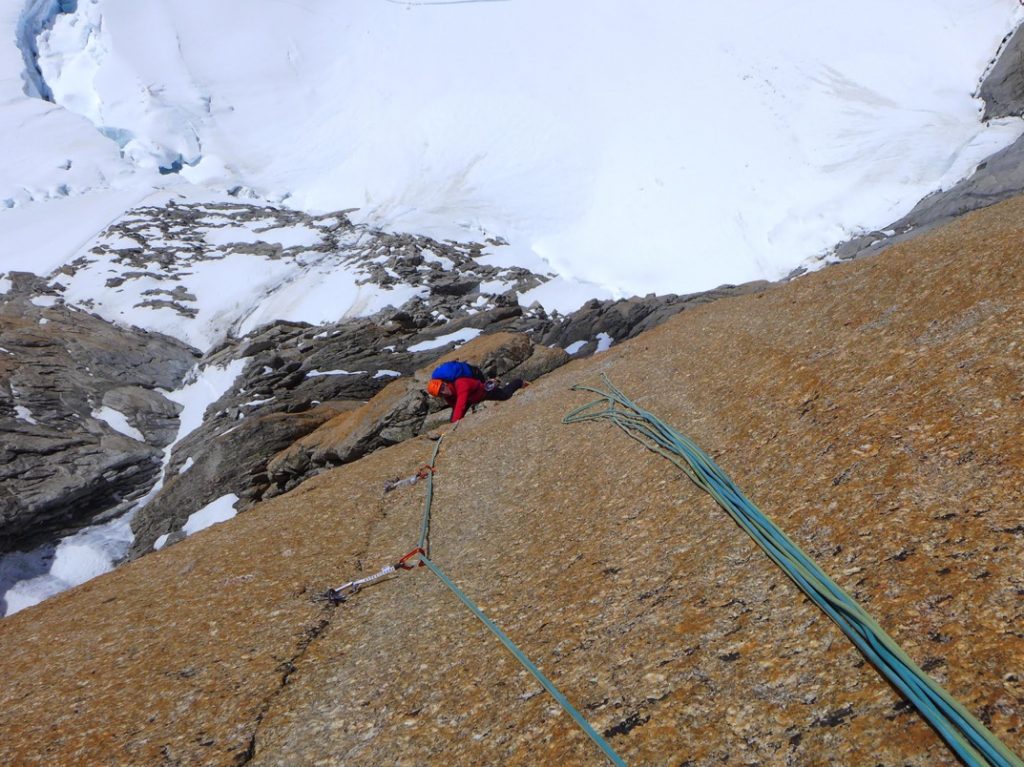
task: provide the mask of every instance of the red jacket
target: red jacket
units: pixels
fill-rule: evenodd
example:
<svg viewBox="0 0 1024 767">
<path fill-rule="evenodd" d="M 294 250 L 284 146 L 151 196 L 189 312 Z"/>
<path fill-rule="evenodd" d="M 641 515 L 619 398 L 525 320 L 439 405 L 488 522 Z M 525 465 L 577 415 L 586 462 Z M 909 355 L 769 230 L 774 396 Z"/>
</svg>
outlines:
<svg viewBox="0 0 1024 767">
<path fill-rule="evenodd" d="M 462 377 L 455 380 L 453 384 L 455 395 L 444 397 L 448 405 L 453 408 L 450 421 L 455 422 L 463 418 L 468 407 L 484 400 L 487 393 L 483 383 L 474 378 Z"/>
</svg>

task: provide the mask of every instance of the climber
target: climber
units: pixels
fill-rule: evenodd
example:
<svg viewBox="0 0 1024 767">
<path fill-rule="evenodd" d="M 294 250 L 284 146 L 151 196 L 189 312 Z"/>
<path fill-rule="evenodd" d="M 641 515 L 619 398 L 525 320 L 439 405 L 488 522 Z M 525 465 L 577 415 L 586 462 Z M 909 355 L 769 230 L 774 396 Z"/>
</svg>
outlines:
<svg viewBox="0 0 1024 767">
<path fill-rule="evenodd" d="M 481 382 L 476 377 L 457 377 L 451 382 L 433 377 L 427 385 L 427 391 L 431 396 L 443 398 L 452 409 L 451 422 L 456 422 L 463 418 L 468 407 L 485 400 L 507 400 L 518 390 L 528 384 L 521 379 L 514 379 L 503 386 L 496 378 Z"/>
</svg>

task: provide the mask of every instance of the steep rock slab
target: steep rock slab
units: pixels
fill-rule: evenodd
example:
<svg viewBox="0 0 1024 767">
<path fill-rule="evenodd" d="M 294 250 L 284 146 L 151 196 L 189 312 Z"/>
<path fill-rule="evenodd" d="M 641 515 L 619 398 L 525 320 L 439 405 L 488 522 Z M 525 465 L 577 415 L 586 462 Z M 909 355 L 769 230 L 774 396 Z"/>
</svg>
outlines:
<svg viewBox="0 0 1024 767">
<path fill-rule="evenodd" d="M 535 660 L 630 764 L 852 764 L 957 765 L 938 737 L 713 503 L 666 463 L 610 427 L 564 427 L 560 418 L 589 397 L 567 387 L 605 372 L 645 407 L 703 444 L 752 499 L 866 607 L 907 651 L 1019 754 L 1024 749 L 1022 668 L 1024 447 L 1019 438 L 1024 344 L 1023 199 L 985 210 L 879 258 L 840 265 L 769 292 L 703 306 L 598 357 L 570 364 L 498 407 L 476 413 L 444 441 L 435 486 L 432 556 Z M 423 568 L 365 590 L 339 608 L 318 609 L 309 595 L 374 570 L 415 546 L 423 498 L 419 486 L 381 495 L 382 479 L 414 471 L 430 454 L 434 442 L 416 438 L 314 478 L 292 492 L 175 546 L 1 622 L 0 761 L 11 764 L 573 764 L 599 764 L 600 756 L 511 658 Z"/>
<path fill-rule="evenodd" d="M 177 429 L 178 407 L 156 390 L 176 388 L 196 360 L 196 351 L 168 337 L 114 325 L 63 304 L 58 295 L 32 275 L 15 275 L 13 290 L 0 297 L 0 443 L 0 551 L 82 526 L 101 515 L 115 514 L 148 489 L 158 474 L 163 448 Z"/>
<path fill-rule="evenodd" d="M 751 498 L 865 606 L 908 652 L 1019 754 L 1024 748 L 1024 649 L 1019 510 L 1024 499 L 1024 445 L 1020 443 L 1024 278 L 1019 271 L 1024 199 L 984 210 L 877 258 L 838 266 L 764 293 L 702 306 L 592 360 L 572 362 L 500 406 L 478 411 L 444 441 L 435 488 L 432 556 L 551 677 L 630 764 L 844 764 L 957 765 L 949 750 L 836 630 L 711 502 L 667 463 L 609 427 L 563 427 L 563 414 L 589 398 L 567 387 L 605 372 L 634 399 L 705 446 Z M 1 622 L 0 760 L 7 763 L 398 764 L 598 764 L 596 750 L 447 591 L 422 568 L 367 589 L 338 609 L 317 609 L 309 595 L 392 562 L 415 544 L 423 498 L 419 486 L 382 494 L 382 480 L 411 472 L 428 457 L 435 443 L 416 438 L 316 477 L 295 490 L 157 554 Z"/>
<path fill-rule="evenodd" d="M 1018 439 L 1024 375 L 1024 280 L 1019 271 L 1024 200 L 1017 199 L 874 259 L 819 273 L 772 292 L 697 309 L 595 361 L 569 365 L 504 406 L 470 418 L 443 446 L 436 483 L 432 555 L 544 669 L 631 764 L 869 764 L 954 765 L 960 763 L 842 636 L 715 506 L 665 462 L 609 427 L 561 428 L 560 417 L 588 396 L 564 392 L 569 383 L 595 380 L 599 368 L 643 405 L 703 443 L 754 499 L 876 617 L 917 661 L 1019 753 L 1024 749 L 1024 690 L 1017 672 L 1024 660 L 1021 502 L 1024 498 L 1024 449 Z M 359 594 L 339 610 L 333 630 L 310 649 L 301 668 L 261 723 L 254 764 L 597 764 L 601 758 L 521 669 L 430 574 L 417 572 Z M 416 533 L 418 491 L 398 490 L 363 562 L 385 563 L 404 548 L 390 519 L 404 519 L 406 542 Z"/>
<path fill-rule="evenodd" d="M 93 580 L 81 588 L 98 600 L 96 609 L 80 610 L 64 600 L 80 592 L 66 592 L 42 604 L 43 611 L 19 626 L 30 633 L 17 637 L 18 621 L 0 620 L 0 644 L 4 649 L 2 702 L 6 715 L 0 761 L 8 765 L 98 764 L 109 765 L 172 764 L 234 765 L 246 762 L 259 721 L 296 668 L 309 644 L 329 627 L 325 610 L 309 600 L 313 591 L 327 587 L 317 575 L 355 567 L 376 516 L 379 487 L 363 484 L 340 495 L 319 495 L 298 507 L 295 517 L 249 513 L 115 571 L 112 578 Z M 339 510 L 352 509 L 340 534 L 321 535 L 319 542 L 308 540 L 310 520 L 321 530 L 335 530 Z M 65 690 L 63 704 L 39 717 L 29 715 L 56 689 Z M 38 667 L 32 645 L 48 654 L 54 666 Z M 62 624 L 58 631 L 46 629 L 47 612 Z M 142 695 L 130 703 L 124 694 L 130 690 Z M 221 536 L 233 529 L 240 537 L 224 540 Z"/>
</svg>

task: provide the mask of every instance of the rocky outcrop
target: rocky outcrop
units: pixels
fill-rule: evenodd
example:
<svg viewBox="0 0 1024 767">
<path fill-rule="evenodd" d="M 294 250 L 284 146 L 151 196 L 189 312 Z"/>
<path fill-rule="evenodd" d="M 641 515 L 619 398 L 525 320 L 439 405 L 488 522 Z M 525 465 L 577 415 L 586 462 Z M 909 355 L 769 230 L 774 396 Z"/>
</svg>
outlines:
<svg viewBox="0 0 1024 767">
<path fill-rule="evenodd" d="M 599 347 L 601 335 L 607 336 L 607 343 L 624 341 L 660 324 L 672 316 L 684 310 L 723 298 L 759 292 L 770 287 L 767 281 L 754 281 L 738 285 L 726 285 L 707 291 L 681 296 L 671 294 L 659 296 L 653 295 L 606 301 L 590 300 L 579 309 L 544 331 L 542 340 L 544 344 L 566 348 L 575 347 L 574 357 L 591 356 Z"/>
<path fill-rule="evenodd" d="M 1024 26 L 1019 26 L 1004 42 L 1000 52 L 980 87 L 978 95 L 985 103 L 984 120 L 989 120 L 1012 116 L 1019 117 L 1024 115 Z"/>
<path fill-rule="evenodd" d="M 215 499 L 230 493 L 239 496 L 236 511 L 247 510 L 256 500 L 273 497 L 330 468 L 359 459 L 370 452 L 408 439 L 437 424 L 426 417 L 441 406 L 423 391 L 430 372 L 441 360 L 455 358 L 472 360 L 494 377 L 521 377 L 532 380 L 569 360 L 564 350 L 536 347 L 525 334 L 499 332 L 482 336 L 439 358 L 437 349 L 414 353 L 394 350 L 396 339 L 405 347 L 422 336 L 397 335 L 394 329 L 363 321 L 316 328 L 280 322 L 231 347 L 225 347 L 207 358 L 210 365 L 240 355 L 250 356 L 248 364 L 229 390 L 208 408 L 203 424 L 176 446 L 167 470 L 168 479 L 155 498 L 134 516 L 132 557 L 148 552 L 160 536 L 174 536 L 191 515 Z"/>
<path fill-rule="evenodd" d="M 174 535 L 191 515 L 222 494 L 233 493 L 240 499 L 234 508 L 244 512 L 255 500 L 273 497 L 324 471 L 444 424 L 446 417 L 435 417 L 439 405 L 425 396 L 423 389 L 430 371 L 445 358 L 469 359 L 493 377 L 536 379 L 570 360 L 595 354 L 603 336 L 606 345 L 637 335 L 679 312 L 721 298 L 757 292 L 768 286 L 762 281 L 684 296 L 653 296 L 615 301 L 592 301 L 566 317 L 549 317 L 536 307 L 526 312 L 511 295 L 496 297 L 493 307 L 475 311 L 470 304 L 451 303 L 457 292 L 435 292 L 432 281 L 430 293 L 397 310 L 384 311 L 374 317 L 316 325 L 279 321 L 239 339 L 229 339 L 204 357 L 204 365 L 222 365 L 243 357 L 248 363 L 234 384 L 208 408 L 201 426 L 175 446 L 167 471 L 168 480 L 156 498 L 134 516 L 132 556 L 145 554 L 160 536 Z M 423 266 L 415 251 L 418 239 L 395 237 L 398 252 L 386 261 L 392 272 L 402 273 L 405 258 L 414 270 Z M 308 414 L 325 402 L 342 412 L 332 419 L 312 417 Z M 483 334 L 464 346 L 458 332 L 471 328 Z M 187 463 L 188 474 L 178 476 Z"/>
<path fill-rule="evenodd" d="M 126 419 L 130 426 L 140 432 L 146 444 L 162 448 L 173 442 L 177 435 L 179 425 L 177 417 L 182 407 L 156 391 L 135 385 L 133 386 L 121 386 L 105 391 L 102 396 L 101 406 L 126 415 Z"/>
<path fill-rule="evenodd" d="M 367 290 L 340 297 L 337 320 L 368 313 L 366 303 L 381 304 L 392 296 L 391 320 L 412 332 L 503 306 L 517 307 L 516 295 L 549 279 L 519 267 L 496 266 L 484 262 L 486 244 L 435 240 L 429 237 L 387 232 L 350 222 L 344 210 L 318 215 L 264 205 L 223 202 L 178 203 L 172 200 L 165 205 L 131 209 L 99 235 L 89 251 L 56 271 L 51 279 L 79 298 L 83 307 L 115 320 L 128 306 L 140 322 L 152 322 L 154 327 L 171 327 L 183 338 L 193 338 L 205 347 L 240 337 L 258 325 L 263 305 L 283 302 L 293 306 L 298 298 L 291 290 L 311 274 L 325 278 L 338 271 L 358 287 L 367 286 Z M 239 300 L 214 313 L 200 299 L 212 279 L 224 279 L 226 259 L 235 271 L 252 272 L 253 278 L 234 286 Z M 116 294 L 94 290 L 97 284 L 116 290 Z"/>
<path fill-rule="evenodd" d="M 0 297 L 0 432 L 0 552 L 31 543 L 124 511 L 156 481 L 164 447 L 176 434 L 178 406 L 157 391 L 176 389 L 197 358 L 196 351 L 170 338 L 116 326 L 62 303 L 60 296 L 33 275 L 12 274 L 13 289 Z"/>
<path fill-rule="evenodd" d="M 427 422 L 428 414 L 443 409 L 443 403 L 427 396 L 424 388 L 433 367 L 449 359 L 461 359 L 477 365 L 492 377 L 533 379 L 567 360 L 568 356 L 559 350 L 536 350 L 525 334 L 499 333 L 474 339 L 458 350 L 436 359 L 410 377 L 392 382 L 364 406 L 352 412 L 339 415 L 273 458 L 267 467 L 271 485 L 264 497 L 269 498 L 291 489 L 324 470 L 353 461 L 375 450 L 407 440 L 443 421 Z"/>
<path fill-rule="evenodd" d="M 191 514 L 224 495 L 234 494 L 240 497 L 235 510 L 244 511 L 259 499 L 270 483 L 267 471 L 267 458 L 282 450 L 350 406 L 346 403 L 326 403 L 306 412 L 295 414 L 280 412 L 247 417 L 223 434 L 208 436 L 201 440 L 191 439 L 178 451 L 178 457 L 186 456 L 185 461 L 172 472 L 155 498 L 144 506 L 131 521 L 135 538 L 129 556 L 136 556 L 149 550 L 160 536 L 167 535 L 171 544 L 179 539 L 172 536 L 183 528 Z"/>
<path fill-rule="evenodd" d="M 628 764 L 954 766 L 961 763 L 900 695 L 718 508 L 672 465 L 606 424 L 563 426 L 562 417 L 590 397 L 569 387 L 607 375 L 633 399 L 704 446 L 756 504 L 865 607 L 910 655 L 1019 755 L 1024 751 L 1024 606 L 1020 562 L 1024 560 L 1024 442 L 1020 440 L 1024 330 L 1024 201 L 1018 197 L 871 258 L 838 265 L 773 289 L 684 311 L 649 333 L 556 370 L 507 402 L 482 409 L 445 437 L 434 478 L 430 557 L 534 660 Z M 235 518 L 0 622 L 0 764 L 598 765 L 601 755 L 426 567 L 374 584 L 336 608 L 313 599 L 325 589 L 374 572 L 416 546 L 424 501 L 421 484 L 383 493 L 386 479 L 408 476 L 430 457 L 435 442 L 417 437 L 327 471 Z"/>
<path fill-rule="evenodd" d="M 353 461 L 374 450 L 406 440 L 418 433 L 429 410 L 429 399 L 419 383 L 409 378 L 391 383 L 369 402 L 352 412 L 339 415 L 273 458 L 268 465 L 268 474 L 272 485 L 265 497 L 272 497 L 296 486 L 308 478 L 329 468 Z"/>
</svg>

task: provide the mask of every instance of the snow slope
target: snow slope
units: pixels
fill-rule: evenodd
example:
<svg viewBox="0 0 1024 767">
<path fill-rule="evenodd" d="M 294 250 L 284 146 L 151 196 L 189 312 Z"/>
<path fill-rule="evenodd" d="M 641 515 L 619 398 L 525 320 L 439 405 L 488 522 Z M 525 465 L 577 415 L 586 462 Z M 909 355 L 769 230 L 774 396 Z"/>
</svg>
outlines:
<svg viewBox="0 0 1024 767">
<path fill-rule="evenodd" d="M 299 0 L 248 0 L 245 13 L 223 0 L 82 0 L 72 14 L 60 15 L 38 40 L 39 68 L 57 103 L 94 124 L 120 148 L 117 171 L 127 162 L 145 172 L 180 168 L 181 179 L 221 190 L 237 187 L 312 212 L 360 206 L 362 220 L 390 228 L 478 239 L 483 232 L 503 236 L 535 267 L 538 256 L 563 278 L 593 284 L 599 293 L 690 292 L 728 282 L 780 277 L 857 231 L 880 227 L 904 214 L 922 195 L 953 182 L 1022 133 L 1017 120 L 982 127 L 973 91 L 1001 38 L 1023 15 L 1017 0 L 913 0 L 903 3 L 756 2 L 751 0 L 708 6 L 672 2 L 557 4 L 536 0 L 450 3 L 360 0 L 328 5 Z"/>
</svg>

